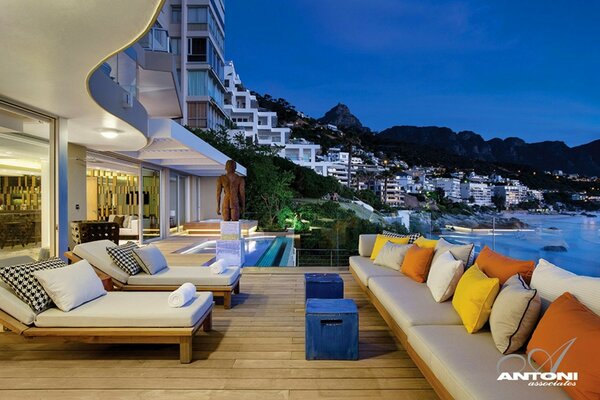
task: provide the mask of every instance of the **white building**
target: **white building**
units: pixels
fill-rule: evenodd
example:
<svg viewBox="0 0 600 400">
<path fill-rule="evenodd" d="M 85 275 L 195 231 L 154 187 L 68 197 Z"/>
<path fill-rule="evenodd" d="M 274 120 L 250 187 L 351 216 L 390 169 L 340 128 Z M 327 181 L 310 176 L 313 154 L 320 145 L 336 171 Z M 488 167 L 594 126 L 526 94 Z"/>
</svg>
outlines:
<svg viewBox="0 0 600 400">
<path fill-rule="evenodd" d="M 461 197 L 463 201 L 467 202 L 481 206 L 488 206 L 492 205 L 492 188 L 488 184 L 484 183 L 467 182 L 465 183 L 461 183 L 460 187 L 461 191 Z"/>
<path fill-rule="evenodd" d="M 525 186 L 519 185 L 504 185 L 502 186 L 494 186 L 493 191 L 494 195 L 505 199 L 505 203 L 506 207 L 508 207 L 519 204 L 527 199 L 527 191 Z"/>
<path fill-rule="evenodd" d="M 444 196 L 452 201 L 457 202 L 461 202 L 461 193 L 460 180 L 457 178 L 436 178 L 432 181 L 435 188 L 440 188 L 444 190 Z"/>
</svg>

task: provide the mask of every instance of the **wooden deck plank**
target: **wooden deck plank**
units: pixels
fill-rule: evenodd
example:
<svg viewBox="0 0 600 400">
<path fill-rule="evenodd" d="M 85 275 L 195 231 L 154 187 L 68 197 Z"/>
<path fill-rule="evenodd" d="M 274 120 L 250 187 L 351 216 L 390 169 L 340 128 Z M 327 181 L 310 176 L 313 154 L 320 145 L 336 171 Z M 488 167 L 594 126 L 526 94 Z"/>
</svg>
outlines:
<svg viewBox="0 0 600 400">
<path fill-rule="evenodd" d="M 298 399 L 371 399 L 432 400 L 437 398 L 430 386 L 372 305 L 347 273 L 343 274 L 346 297 L 355 299 L 359 308 L 360 332 L 360 359 L 356 361 L 305 361 L 304 356 L 304 298 L 303 275 L 296 270 L 284 272 L 243 273 L 242 293 L 234 298 L 234 306 L 231 310 L 215 309 L 212 333 L 198 332 L 194 339 L 194 361 L 186 366 L 178 363 L 176 345 L 93 345 L 77 343 L 28 343 L 9 333 L 0 333 L 0 398 L 89 399 L 105 398 L 118 399 L 239 399 L 243 400 Z"/>
</svg>

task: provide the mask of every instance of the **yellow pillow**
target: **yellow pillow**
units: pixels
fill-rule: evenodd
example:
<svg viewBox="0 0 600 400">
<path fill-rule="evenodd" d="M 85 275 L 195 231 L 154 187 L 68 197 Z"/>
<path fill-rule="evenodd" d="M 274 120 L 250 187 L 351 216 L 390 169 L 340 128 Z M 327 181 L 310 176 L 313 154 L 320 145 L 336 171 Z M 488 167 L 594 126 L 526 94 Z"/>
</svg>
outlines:
<svg viewBox="0 0 600 400">
<path fill-rule="evenodd" d="M 491 313 L 492 306 L 500 288 L 499 282 L 499 278 L 489 278 L 481 271 L 477 265 L 472 265 L 463 275 L 459 281 L 452 301 L 452 305 L 459 315 L 465 327 L 469 333 L 474 333 L 480 330 L 488 320 Z"/>
<path fill-rule="evenodd" d="M 408 244 L 410 237 L 402 237 L 400 238 L 384 236 L 385 235 L 378 234 L 370 258 L 371 260 L 375 260 L 376 257 L 383 247 L 388 241 L 395 244 Z"/>
<path fill-rule="evenodd" d="M 414 240 L 414 244 L 417 244 L 419 247 L 424 248 L 435 248 L 438 242 L 438 240 L 428 239 L 422 236 L 415 241 Z"/>
</svg>

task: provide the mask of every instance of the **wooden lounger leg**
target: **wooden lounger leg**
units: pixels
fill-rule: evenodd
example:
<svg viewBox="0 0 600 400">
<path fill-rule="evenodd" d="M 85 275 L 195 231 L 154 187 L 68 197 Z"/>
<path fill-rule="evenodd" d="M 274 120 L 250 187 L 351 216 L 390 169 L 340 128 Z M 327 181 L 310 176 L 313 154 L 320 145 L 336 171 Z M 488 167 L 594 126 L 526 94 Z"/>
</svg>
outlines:
<svg viewBox="0 0 600 400">
<path fill-rule="evenodd" d="M 230 309 L 231 307 L 232 293 L 230 292 L 225 292 L 224 295 L 224 302 L 223 300 L 224 305 L 224 309 Z"/>
<path fill-rule="evenodd" d="M 239 294 L 240 292 L 240 283 L 238 280 L 238 282 L 234 288 L 234 294 Z"/>
<path fill-rule="evenodd" d="M 208 332 L 212 330 L 212 310 L 206 317 L 203 323 L 203 330 L 206 332 Z"/>
<path fill-rule="evenodd" d="M 181 336 L 180 339 L 180 363 L 185 364 L 191 363 L 192 359 L 193 345 L 192 336 Z"/>
</svg>

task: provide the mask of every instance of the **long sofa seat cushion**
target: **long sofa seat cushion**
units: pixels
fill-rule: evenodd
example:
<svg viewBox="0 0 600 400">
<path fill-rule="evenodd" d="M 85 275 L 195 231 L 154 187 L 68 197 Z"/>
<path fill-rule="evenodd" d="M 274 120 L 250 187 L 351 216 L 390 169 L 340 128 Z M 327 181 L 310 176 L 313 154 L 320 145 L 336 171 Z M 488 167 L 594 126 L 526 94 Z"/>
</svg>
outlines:
<svg viewBox="0 0 600 400">
<path fill-rule="evenodd" d="M 405 331 L 414 325 L 459 325 L 464 330 L 461 320 L 450 302 L 436 303 L 428 288 L 425 284 L 416 282 L 406 276 L 386 277 L 373 277 L 369 279 L 369 289 L 373 293 L 399 326 Z"/>
<path fill-rule="evenodd" d="M 0 280 L 0 309 L 25 325 L 30 325 L 34 322 L 36 314 L 27 303 L 23 302 L 15 293 L 9 285 Z"/>
<path fill-rule="evenodd" d="M 106 295 L 82 305 L 68 312 L 64 312 L 56 308 L 49 309 L 37 315 L 35 322 L 36 327 L 192 327 L 209 308 L 213 301 L 212 292 L 197 292 L 193 301 L 180 308 L 173 308 L 168 305 L 169 292 L 108 292 Z"/>
<path fill-rule="evenodd" d="M 233 284 L 240 274 L 240 269 L 231 267 L 226 269 L 222 274 L 213 274 L 208 267 L 196 266 L 164 268 L 153 275 L 142 273 L 130 276 L 127 282 L 130 285 L 180 285 L 187 282 L 200 286 L 228 286 Z"/>
<path fill-rule="evenodd" d="M 122 283 L 126 283 L 129 277 L 127 273 L 116 265 L 107 252 L 106 247 L 115 247 L 115 243 L 109 240 L 99 240 L 97 241 L 84 243 L 76 245 L 73 250 L 73 253 L 79 257 L 85 259 L 93 266 L 115 279 Z"/>
<path fill-rule="evenodd" d="M 350 268 L 354 271 L 356 275 L 365 286 L 368 286 L 369 278 L 377 276 L 401 276 L 400 272 L 391 268 L 385 267 L 378 265 L 374 264 L 374 262 L 367 257 L 359 256 L 353 256 L 349 258 L 349 262 Z"/>
<path fill-rule="evenodd" d="M 483 331 L 473 334 L 468 334 L 462 326 L 425 325 L 412 327 L 407 333 L 409 344 L 429 368 L 453 398 L 463 400 L 494 400 L 517 399 L 539 400 L 570 399 L 560 387 L 544 387 L 528 386 L 528 381 L 514 381 L 504 380 L 498 381 L 497 362 L 504 356 L 497 349 L 489 331 Z M 523 363 L 518 360 L 510 360 L 500 365 L 503 371 L 509 372 L 513 371 L 518 372 Z M 528 367 L 524 372 L 535 372 Z"/>
</svg>

